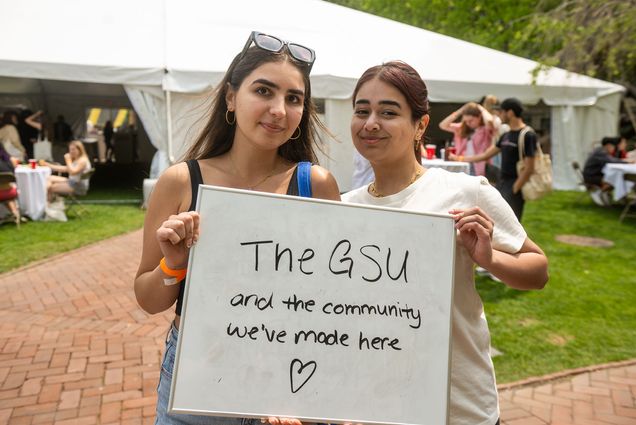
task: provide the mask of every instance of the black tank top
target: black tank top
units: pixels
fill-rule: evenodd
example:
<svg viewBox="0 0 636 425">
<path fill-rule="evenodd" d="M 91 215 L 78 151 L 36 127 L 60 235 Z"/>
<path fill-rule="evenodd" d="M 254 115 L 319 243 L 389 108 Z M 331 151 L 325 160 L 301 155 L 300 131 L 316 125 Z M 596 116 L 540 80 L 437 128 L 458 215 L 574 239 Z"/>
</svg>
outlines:
<svg viewBox="0 0 636 425">
<path fill-rule="evenodd" d="M 200 168 L 197 160 L 188 160 L 186 163 L 189 170 L 191 185 L 191 202 L 188 211 L 194 211 L 196 207 L 198 192 L 198 186 L 204 184 L 203 181 Z M 298 167 L 296 166 L 290 181 L 286 194 L 294 196 L 299 196 L 298 177 L 297 179 Z M 181 315 L 184 293 L 185 279 L 180 282 L 179 292 L 175 311 L 177 315 Z"/>
</svg>

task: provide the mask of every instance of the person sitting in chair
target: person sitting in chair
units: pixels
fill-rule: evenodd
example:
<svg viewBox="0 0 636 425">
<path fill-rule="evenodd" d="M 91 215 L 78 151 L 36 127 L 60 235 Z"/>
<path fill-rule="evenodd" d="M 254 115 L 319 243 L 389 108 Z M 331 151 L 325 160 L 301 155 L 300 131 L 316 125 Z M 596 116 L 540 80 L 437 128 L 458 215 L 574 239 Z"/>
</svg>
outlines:
<svg viewBox="0 0 636 425">
<path fill-rule="evenodd" d="M 633 162 L 619 159 L 614 156 L 618 148 L 625 145 L 625 139 L 618 137 L 604 137 L 601 142 L 602 146 L 597 148 L 590 154 L 585 163 L 583 170 L 583 179 L 588 189 L 596 189 L 589 192 L 593 200 L 599 205 L 608 205 L 611 203 L 609 194 L 613 188 L 610 184 L 604 181 L 602 171 L 606 164 L 611 163 L 620 163 Z"/>
<path fill-rule="evenodd" d="M 611 163 L 620 163 L 633 162 L 629 160 L 627 161 L 615 157 L 614 155 L 620 146 L 625 146 L 625 139 L 618 137 L 604 137 L 601 142 L 602 146 L 595 149 L 586 160 L 583 171 L 584 183 L 591 186 L 597 186 L 604 190 L 610 190 L 613 188 L 607 182 L 603 181 L 603 169 L 606 164 Z"/>
<path fill-rule="evenodd" d="M 88 179 L 82 179 L 82 175 L 93 169 L 82 142 L 76 140 L 69 142 L 69 152 L 64 155 L 65 165 L 53 164 L 44 161 L 44 165 L 49 166 L 54 172 L 68 173 L 68 178 L 51 174 L 47 181 L 47 191 L 50 202 L 56 194 L 65 195 L 72 194 L 79 195 L 83 195 L 87 193 L 89 183 Z"/>
<path fill-rule="evenodd" d="M 17 187 L 15 183 L 11 181 L 0 181 L 0 203 L 4 203 L 14 218 L 17 224 L 26 221 L 20 215 L 17 200 L 18 193 L 17 192 Z M 19 160 L 10 156 L 8 152 L 4 148 L 1 142 L 0 144 L 0 173 L 9 173 L 14 175 L 14 169 Z"/>
</svg>

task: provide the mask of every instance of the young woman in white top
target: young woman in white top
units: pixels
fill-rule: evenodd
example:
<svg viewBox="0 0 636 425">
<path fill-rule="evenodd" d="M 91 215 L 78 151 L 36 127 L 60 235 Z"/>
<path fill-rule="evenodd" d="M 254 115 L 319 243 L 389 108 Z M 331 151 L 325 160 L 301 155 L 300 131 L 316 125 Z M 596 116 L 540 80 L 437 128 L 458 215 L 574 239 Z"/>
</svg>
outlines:
<svg viewBox="0 0 636 425">
<path fill-rule="evenodd" d="M 82 179 L 82 175 L 92 169 L 92 166 L 81 141 L 75 140 L 69 143 L 69 152 L 64 155 L 65 165 L 52 164 L 42 160 L 43 165 L 49 166 L 54 172 L 68 173 L 68 177 L 53 175 L 49 176 L 47 183 L 47 191 L 50 201 L 55 194 L 74 194 L 83 195 L 87 193 L 89 182 L 87 179 Z"/>
<path fill-rule="evenodd" d="M 172 375 L 189 251 L 199 234 L 199 215 L 194 211 L 197 186 L 202 183 L 219 186 L 282 194 L 299 195 L 340 201 L 338 188 L 332 174 L 317 165 L 306 169 L 310 178 L 311 194 L 298 193 L 301 166 L 316 162 L 315 147 L 320 125 L 312 102 L 309 75 L 315 57 L 312 49 L 293 43 L 288 43 L 269 35 L 253 32 L 241 52 L 234 59 L 215 93 L 208 123 L 185 156 L 186 161 L 173 165 L 162 174 L 152 192 L 144 226 L 143 252 L 134 287 L 138 303 L 148 313 L 157 313 L 169 309 L 176 303 L 176 314 L 167 342 L 158 391 L 157 424 L 244 424 L 255 420 L 170 414 L 166 411 Z M 296 419 L 270 418 L 270 423 L 299 424 Z"/>
<path fill-rule="evenodd" d="M 413 68 L 402 62 L 391 62 L 368 69 L 362 76 L 355 87 L 353 97 L 354 112 L 351 124 L 352 137 L 356 149 L 371 162 L 376 179 L 370 184 L 343 195 L 343 201 L 427 212 L 451 214 L 456 223 L 457 234 L 452 331 L 450 425 L 496 425 L 499 421 L 499 407 L 493 365 L 489 354 L 490 336 L 481 300 L 475 288 L 473 268 L 476 264 L 486 269 L 510 287 L 523 290 L 542 289 L 548 280 L 547 259 L 539 247 L 529 239 L 510 208 L 497 191 L 483 178 L 448 172 L 442 169 L 424 169 L 416 159 L 416 152 L 429 123 L 427 89 L 425 83 Z M 422 234 L 422 243 L 435 243 L 426 239 Z"/>
</svg>

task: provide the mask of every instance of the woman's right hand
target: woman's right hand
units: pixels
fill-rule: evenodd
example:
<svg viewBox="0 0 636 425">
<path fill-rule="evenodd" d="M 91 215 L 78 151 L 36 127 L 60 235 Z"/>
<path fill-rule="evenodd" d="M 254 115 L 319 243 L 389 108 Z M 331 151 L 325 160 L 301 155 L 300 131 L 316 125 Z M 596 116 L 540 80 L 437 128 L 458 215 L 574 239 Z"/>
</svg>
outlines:
<svg viewBox="0 0 636 425">
<path fill-rule="evenodd" d="M 198 213 L 193 211 L 179 213 L 178 215 L 172 215 L 165 221 L 161 225 L 156 232 L 157 240 L 162 253 L 165 258 L 166 265 L 170 268 L 175 269 L 183 269 L 187 267 L 189 252 L 190 247 L 199 239 L 199 227 L 200 217 Z"/>
</svg>

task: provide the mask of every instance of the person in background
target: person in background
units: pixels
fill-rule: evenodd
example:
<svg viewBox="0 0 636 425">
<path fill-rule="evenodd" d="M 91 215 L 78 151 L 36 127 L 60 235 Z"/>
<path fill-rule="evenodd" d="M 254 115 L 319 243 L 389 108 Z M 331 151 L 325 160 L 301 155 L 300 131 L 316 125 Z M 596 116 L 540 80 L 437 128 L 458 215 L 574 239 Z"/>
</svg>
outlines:
<svg viewBox="0 0 636 425">
<path fill-rule="evenodd" d="M 625 160 L 627 157 L 627 139 L 621 135 L 619 144 L 617 146 L 614 156 L 616 158 Z"/>
<path fill-rule="evenodd" d="M 493 125 L 495 129 L 492 136 L 491 145 L 495 145 L 499 139 L 505 132 L 509 131 L 509 126 L 503 123 L 501 117 L 501 109 L 498 98 L 493 95 L 485 95 L 479 103 L 493 116 Z M 491 184 L 496 185 L 500 178 L 501 166 L 501 154 L 496 154 L 491 160 L 489 164 L 487 161 L 485 168 L 485 175 L 491 183 Z"/>
<path fill-rule="evenodd" d="M 104 142 L 106 146 L 106 150 L 105 157 L 107 162 L 112 162 L 114 158 L 113 143 L 112 143 L 114 131 L 113 126 L 110 120 L 105 123 L 103 130 Z"/>
<path fill-rule="evenodd" d="M 58 115 L 55 123 L 53 129 L 54 134 L 53 139 L 54 142 L 64 144 L 73 140 L 73 135 L 72 130 L 69 124 L 65 120 L 64 115 Z"/>
<path fill-rule="evenodd" d="M 47 186 L 48 200 L 51 201 L 55 195 L 59 194 L 63 195 L 72 193 L 80 195 L 87 194 L 89 182 L 87 179 L 82 179 L 82 175 L 92 169 L 91 163 L 87 155 L 84 147 L 81 141 L 76 140 L 69 143 L 68 153 L 64 155 L 65 165 L 52 164 L 42 160 L 43 165 L 50 167 L 54 172 L 68 173 L 68 178 L 51 174 L 47 180 Z"/>
<path fill-rule="evenodd" d="M 500 109 L 499 104 L 498 98 L 494 95 L 486 95 L 480 100 L 479 104 L 482 106 L 492 115 L 493 125 L 496 131 L 493 135 L 493 144 L 498 140 L 499 133 L 502 125 L 502 121 L 500 117 L 495 113 L 495 109 Z"/>
<path fill-rule="evenodd" d="M 132 158 L 133 164 L 139 160 L 138 137 L 137 127 L 135 123 L 130 123 L 127 128 L 127 132 L 129 136 L 131 145 L 132 153 Z"/>
<path fill-rule="evenodd" d="M 490 336 L 482 302 L 475 288 L 473 268 L 476 263 L 501 279 L 506 285 L 521 290 L 542 289 L 548 280 L 547 258 L 539 247 L 529 239 L 509 206 L 497 191 L 484 178 L 449 172 L 439 168 L 425 169 L 413 154 L 423 138 L 429 122 L 429 107 L 427 87 L 415 69 L 405 63 L 394 61 L 370 68 L 359 79 L 353 93 L 354 112 L 351 123 L 352 140 L 357 150 L 371 162 L 376 179 L 370 184 L 342 195 L 344 202 L 396 208 L 412 211 L 452 215 L 458 232 L 454 268 L 454 288 L 452 312 L 452 342 L 450 408 L 450 425 L 499 424 L 499 405 L 493 364 L 490 355 Z M 373 230 L 379 234 L 390 228 Z M 425 239 L 426 235 L 411 235 Z M 426 241 L 432 245 L 437 241 Z"/>
<path fill-rule="evenodd" d="M 241 53 L 236 55 L 214 95 L 209 121 L 185 156 L 185 161 L 175 164 L 162 173 L 151 194 L 145 220 L 142 257 L 134 284 L 136 298 L 141 308 L 152 314 L 162 312 L 176 304 L 175 318 L 170 330 L 158 388 L 157 424 L 187 424 L 196 423 L 236 425 L 249 422 L 240 418 L 219 418 L 169 414 L 167 408 L 179 330 L 189 250 L 198 237 L 200 216 L 195 211 L 198 185 L 204 184 L 281 194 L 336 200 L 340 200 L 338 187 L 332 175 L 326 170 L 316 165 L 315 145 L 324 126 L 319 122 L 312 99 L 309 75 L 315 58 L 313 50 L 297 44 L 285 42 L 273 36 L 252 31 Z M 299 420 L 270 418 L 270 423 L 300 424 Z M 208 221 L 207 226 L 213 227 L 214 223 Z"/>
<path fill-rule="evenodd" d="M 26 221 L 25 217 L 21 217 L 17 201 L 18 192 L 16 184 L 12 182 L 8 183 L 0 183 L 0 201 L 6 205 L 13 217 L 17 225 L 18 224 Z M 0 172 L 15 174 L 14 169 L 20 161 L 16 158 L 12 158 L 0 142 Z"/>
<path fill-rule="evenodd" d="M 449 115 L 441 121 L 439 125 L 440 129 L 450 132 L 454 134 L 453 140 L 456 149 L 455 153 L 460 159 L 465 156 L 470 156 L 477 155 L 482 153 L 491 146 L 493 136 L 496 132 L 493 117 L 483 106 L 473 102 L 469 102 L 459 109 Z M 471 165 L 471 174 L 485 176 L 486 161 L 480 161 Z M 460 123 L 455 121 L 461 118 Z"/>
<path fill-rule="evenodd" d="M 39 110 L 37 112 L 25 118 L 25 123 L 35 130 L 39 132 L 43 132 L 43 125 L 42 120 L 44 117 L 43 111 Z"/>
<path fill-rule="evenodd" d="M 517 98 L 507 98 L 501 104 L 503 123 L 510 125 L 510 131 L 504 134 L 494 146 L 490 146 L 485 152 L 471 156 L 449 156 L 451 160 L 462 160 L 468 162 L 477 162 L 486 160 L 501 152 L 502 158 L 500 179 L 496 187 L 511 207 L 519 221 L 521 221 L 525 202 L 521 190 L 534 170 L 534 158 L 536 150 L 537 140 L 536 134 L 532 131 L 526 132 L 524 140 L 524 168 L 522 173 L 518 175 L 516 165 L 519 160 L 519 150 L 518 143 L 521 130 L 526 126 L 522 118 L 523 106 Z"/>
<path fill-rule="evenodd" d="M 38 141 L 38 137 L 40 132 L 39 128 L 35 128 L 27 123 L 27 120 L 32 120 L 35 114 L 29 109 L 24 109 L 26 110 L 21 111 L 19 115 L 18 130 L 20 137 L 22 143 L 27 153 L 28 158 L 34 158 L 34 144 Z"/>
<path fill-rule="evenodd" d="M 73 134 L 70 125 L 66 122 L 63 115 L 58 115 L 56 121 L 53 126 L 53 141 L 52 145 L 53 157 L 55 161 L 60 161 L 60 157 L 64 155 L 68 148 L 68 144 L 73 138 Z"/>
<path fill-rule="evenodd" d="M 583 175 L 584 183 L 589 187 L 598 189 L 590 191 L 590 194 L 595 203 L 602 206 L 607 206 L 611 204 L 609 193 L 614 189 L 608 182 L 603 180 L 603 173 L 602 171 L 606 164 L 611 163 L 619 163 L 636 162 L 635 160 L 625 160 L 616 158 L 616 152 L 621 148 L 626 146 L 626 139 L 619 137 L 604 137 L 601 141 L 601 146 L 593 150 L 586 160 L 583 170 Z"/>
<path fill-rule="evenodd" d="M 1 124 L 0 125 L 0 143 L 2 143 L 7 153 L 12 156 L 19 159 L 20 163 L 27 159 L 27 152 L 21 141 L 17 127 L 19 121 L 18 118 L 18 114 L 14 111 L 5 111 L 3 115 Z"/>
</svg>

